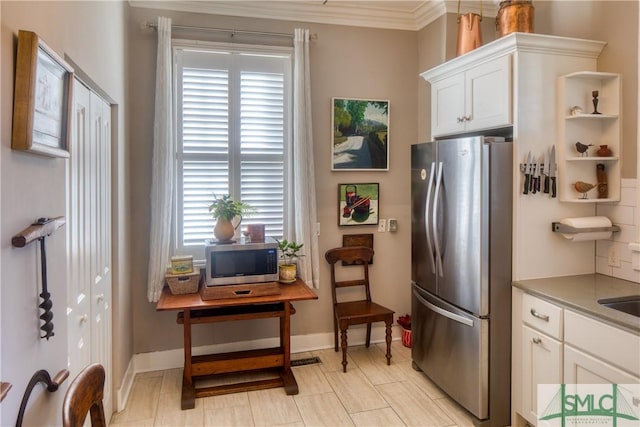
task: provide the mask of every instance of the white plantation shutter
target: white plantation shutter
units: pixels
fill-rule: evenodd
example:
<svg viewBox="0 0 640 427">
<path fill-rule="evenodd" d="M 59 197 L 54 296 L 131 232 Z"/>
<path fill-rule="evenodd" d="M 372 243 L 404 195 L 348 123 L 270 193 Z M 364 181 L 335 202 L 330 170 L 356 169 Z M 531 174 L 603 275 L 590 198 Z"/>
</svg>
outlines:
<svg viewBox="0 0 640 427">
<path fill-rule="evenodd" d="M 250 204 L 257 211 L 243 220 L 242 227 L 252 223 L 265 223 L 266 235 L 280 238 L 283 234 L 284 222 L 284 190 L 286 174 L 285 161 L 289 149 L 290 133 L 289 127 L 290 55 L 257 53 L 242 51 L 211 51 L 178 47 L 176 53 L 178 140 L 176 157 L 178 174 L 176 241 L 176 253 L 191 253 L 198 259 L 203 259 L 203 241 L 212 237 L 214 222 L 208 211 L 208 206 L 215 195 L 231 194 L 233 198 Z"/>
<path fill-rule="evenodd" d="M 257 209 L 257 212 L 247 219 L 247 223 L 265 223 L 265 235 L 279 237 L 283 235 L 283 211 L 284 197 L 283 193 L 284 155 L 284 74 L 244 72 L 241 75 L 241 126 L 241 138 L 240 191 L 241 199 Z"/>
</svg>

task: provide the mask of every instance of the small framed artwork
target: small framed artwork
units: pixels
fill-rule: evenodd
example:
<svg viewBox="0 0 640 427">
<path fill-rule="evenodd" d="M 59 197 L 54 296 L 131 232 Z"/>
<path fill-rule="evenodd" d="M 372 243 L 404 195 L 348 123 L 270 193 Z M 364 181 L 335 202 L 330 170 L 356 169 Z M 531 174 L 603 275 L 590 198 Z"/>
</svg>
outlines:
<svg viewBox="0 0 640 427">
<path fill-rule="evenodd" d="M 373 245 L 374 235 L 371 233 L 367 234 L 353 234 L 343 235 L 342 247 L 357 246 L 365 246 L 373 249 Z M 356 265 L 361 263 L 356 261 L 352 262 L 347 262 L 343 261 L 342 264 L 343 266 L 350 265 Z M 373 264 L 373 256 L 369 264 L 369 265 Z"/>
<path fill-rule="evenodd" d="M 331 171 L 384 171 L 389 170 L 389 101 L 383 100 L 370 100 L 343 98 L 332 98 L 332 136 L 331 146 L 332 164 Z"/>
<path fill-rule="evenodd" d="M 68 142 L 71 116 L 70 112 L 72 96 L 73 69 L 49 47 L 34 32 L 19 30 L 15 76 L 12 148 L 53 157 L 69 157 Z"/>
<path fill-rule="evenodd" d="M 379 183 L 361 183 L 359 184 L 338 184 L 338 204 L 339 208 L 338 217 L 338 226 L 373 225 L 378 224 L 379 216 Z"/>
</svg>

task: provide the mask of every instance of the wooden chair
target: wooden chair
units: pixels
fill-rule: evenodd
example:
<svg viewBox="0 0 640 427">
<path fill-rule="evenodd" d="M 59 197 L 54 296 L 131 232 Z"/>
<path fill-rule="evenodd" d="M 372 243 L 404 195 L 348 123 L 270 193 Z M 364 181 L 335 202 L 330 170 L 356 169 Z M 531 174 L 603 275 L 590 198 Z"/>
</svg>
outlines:
<svg viewBox="0 0 640 427">
<path fill-rule="evenodd" d="M 63 404 L 63 427 L 79 427 L 83 426 L 87 414 L 90 413 L 92 427 L 107 427 L 102 401 L 104 394 L 105 371 L 102 365 L 98 364 L 92 364 L 81 371 L 71 384 L 66 393 Z"/>
<path fill-rule="evenodd" d="M 373 249 L 363 246 L 354 246 L 330 249 L 325 254 L 325 258 L 331 266 L 331 276 L 334 318 L 334 341 L 335 351 L 338 352 L 338 328 L 340 329 L 341 339 L 343 373 L 346 372 L 347 363 L 347 330 L 350 325 L 367 324 L 366 337 L 366 347 L 370 346 L 371 326 L 372 322 L 384 321 L 386 326 L 386 341 L 387 349 L 386 353 L 387 365 L 390 365 L 391 353 L 391 327 L 393 323 L 394 311 L 373 302 L 371 298 L 368 267 L 374 253 Z M 336 281 L 335 264 L 339 261 L 344 261 L 348 263 L 357 263 L 358 267 L 363 269 L 363 277 L 355 280 Z M 336 289 L 354 286 L 364 286 L 365 300 L 342 302 L 337 302 Z"/>
</svg>

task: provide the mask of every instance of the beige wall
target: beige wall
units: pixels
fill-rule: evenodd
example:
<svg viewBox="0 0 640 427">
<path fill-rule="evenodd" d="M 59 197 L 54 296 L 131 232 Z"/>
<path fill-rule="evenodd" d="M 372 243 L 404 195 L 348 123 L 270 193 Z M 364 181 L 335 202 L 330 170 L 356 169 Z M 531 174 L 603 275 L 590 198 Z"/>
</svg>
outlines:
<svg viewBox="0 0 640 427">
<path fill-rule="evenodd" d="M 15 40 L 19 28 L 34 31 L 61 56 L 66 54 L 88 74 L 119 106 L 117 117 L 118 129 L 113 166 L 117 182 L 114 187 L 118 209 L 126 208 L 126 196 L 124 192 L 123 149 L 126 145 L 126 62 L 124 58 L 128 5 L 120 2 L 20 2 L 2 1 L 1 60 L 1 184 L 0 203 L 2 203 L 1 246 L 1 331 L 0 380 L 12 383 L 13 387 L 2 404 L 0 425 L 14 425 L 21 398 L 31 376 L 39 369 L 46 369 L 53 375 L 67 367 L 66 270 L 66 227 L 47 238 L 48 284 L 52 294 L 55 334 L 49 341 L 39 339 L 39 283 L 37 271 L 36 243 L 20 249 L 10 248 L 10 238 L 39 217 L 66 215 L 66 160 L 41 157 L 11 150 Z M 116 236 L 113 247 L 120 252 L 114 262 L 114 344 L 115 352 L 113 373 L 116 387 L 132 354 L 130 317 L 126 310 L 130 307 L 126 263 L 117 263 L 128 256 L 128 243 L 126 239 L 127 217 L 119 210 L 114 213 Z M 30 398 L 30 407 L 25 418 L 25 425 L 51 425 L 61 421 L 61 403 L 70 379 L 57 392 L 49 394 L 39 385 Z"/>
<path fill-rule="evenodd" d="M 140 266 L 133 274 L 134 338 L 136 353 L 182 347 L 182 329 L 175 324 L 175 313 L 157 313 L 154 304 L 147 302 L 145 289 L 149 222 L 148 198 L 151 172 L 152 109 L 156 35 L 152 32 L 138 30 L 138 22 L 143 19 L 151 21 L 160 15 L 172 17 L 174 24 L 182 24 L 291 33 L 295 27 L 308 28 L 319 37 L 311 45 L 314 153 L 316 168 L 317 212 L 322 231 L 319 244 L 321 253 L 332 247 L 341 245 L 343 233 L 374 233 L 375 263 L 372 267 L 374 296 L 401 314 L 410 312 L 409 284 L 410 274 L 409 145 L 416 142 L 417 76 L 417 38 L 415 32 L 367 29 L 351 27 L 197 15 L 133 8 L 131 26 L 131 86 L 132 110 L 131 153 L 133 203 L 131 213 L 134 229 L 138 231 L 133 243 L 134 264 Z M 332 96 L 390 100 L 390 170 L 386 172 L 330 172 L 330 109 Z M 337 227 L 337 185 L 349 183 L 380 182 L 380 213 L 382 218 L 396 217 L 399 222 L 399 231 L 395 233 L 377 233 L 375 226 Z M 323 333 L 332 331 L 331 296 L 327 263 L 321 258 L 321 282 L 317 301 L 296 303 L 297 312 L 292 327 L 292 335 Z M 198 345 L 277 336 L 277 323 L 268 321 L 219 325 L 203 325 L 194 329 L 194 344 Z"/>
</svg>

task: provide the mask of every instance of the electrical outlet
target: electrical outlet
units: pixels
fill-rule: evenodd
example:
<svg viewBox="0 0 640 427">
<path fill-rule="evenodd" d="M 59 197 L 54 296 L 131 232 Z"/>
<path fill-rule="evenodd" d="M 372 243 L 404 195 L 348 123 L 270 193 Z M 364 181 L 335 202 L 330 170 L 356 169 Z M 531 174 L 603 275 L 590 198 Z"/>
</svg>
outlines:
<svg viewBox="0 0 640 427">
<path fill-rule="evenodd" d="M 378 230 L 378 232 L 386 232 L 386 219 L 379 219 Z"/>
<path fill-rule="evenodd" d="M 621 267 L 620 260 L 619 248 L 616 244 L 612 244 L 609 249 L 608 254 L 608 266 L 615 267 Z"/>
</svg>

